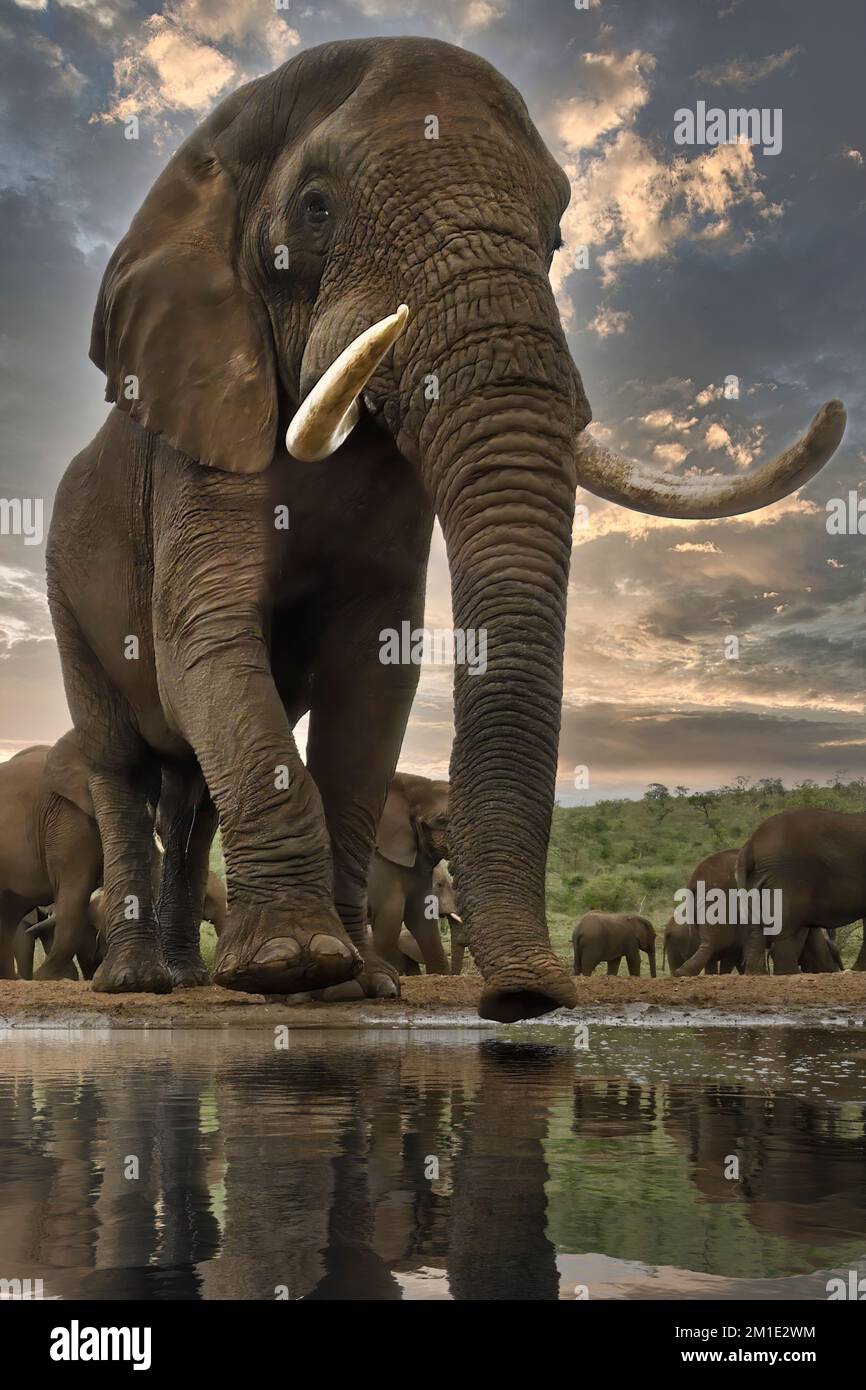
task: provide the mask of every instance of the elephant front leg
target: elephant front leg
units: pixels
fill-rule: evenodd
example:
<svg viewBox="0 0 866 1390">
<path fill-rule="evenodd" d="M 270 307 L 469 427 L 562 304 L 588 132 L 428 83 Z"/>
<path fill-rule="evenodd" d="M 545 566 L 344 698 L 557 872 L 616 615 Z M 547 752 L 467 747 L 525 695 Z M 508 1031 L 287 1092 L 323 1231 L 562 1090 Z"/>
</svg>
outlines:
<svg viewBox="0 0 866 1390">
<path fill-rule="evenodd" d="M 330 847 L 319 793 L 301 759 L 271 672 L 266 644 L 261 636 L 238 639 L 235 613 L 230 635 L 220 642 L 221 626 L 215 620 L 194 663 L 179 651 L 162 656 L 161 685 L 168 690 L 182 733 L 193 749 L 219 816 L 227 872 L 228 906 L 226 926 L 218 942 L 213 979 L 221 986 L 253 992 L 287 994 L 325 988 L 354 977 L 363 963 L 334 908 Z"/>
<path fill-rule="evenodd" d="M 350 990 L 340 990 L 340 998 L 352 993 L 369 997 L 396 997 L 399 993 L 397 970 L 380 956 L 366 927 L 367 883 L 377 827 L 391 777 L 395 769 L 418 679 L 415 665 L 387 665 L 380 662 L 381 630 L 400 625 L 394 618 L 394 597 L 381 607 L 367 599 L 344 610 L 330 625 L 317 661 L 307 755 L 308 766 L 321 795 L 332 846 L 335 905 L 348 934 L 364 958 L 364 968 Z M 419 623 L 421 614 L 408 601 L 396 611 Z"/>
<path fill-rule="evenodd" d="M 851 968 L 853 971 L 866 971 L 866 920 L 861 922 L 862 938 L 860 950 Z"/>
<path fill-rule="evenodd" d="M 414 937 L 422 953 L 427 974 L 446 975 L 450 972 L 441 934 L 438 913 L 431 918 L 427 913 L 436 908 L 431 908 L 429 900 L 432 894 L 432 882 L 426 886 L 427 891 L 422 890 L 411 895 L 406 905 L 405 924 Z"/>
</svg>

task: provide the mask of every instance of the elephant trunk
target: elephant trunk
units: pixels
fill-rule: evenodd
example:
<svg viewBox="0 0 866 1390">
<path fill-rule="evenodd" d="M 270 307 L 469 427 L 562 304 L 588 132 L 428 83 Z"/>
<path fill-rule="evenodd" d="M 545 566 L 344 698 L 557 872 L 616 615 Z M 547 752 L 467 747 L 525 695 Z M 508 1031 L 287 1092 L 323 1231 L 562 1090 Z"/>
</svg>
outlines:
<svg viewBox="0 0 866 1390">
<path fill-rule="evenodd" d="M 421 433 L 421 457 L 444 533 L 451 572 L 455 653 L 455 733 L 450 772 L 449 846 L 462 911 L 467 920 L 470 948 L 485 980 L 480 1015 L 505 1023 L 576 1004 L 573 980 L 551 950 L 545 914 L 545 868 L 555 788 L 562 693 L 564 633 L 574 499 L 572 370 L 566 354 L 533 382 L 514 360 L 512 337 L 508 373 L 522 384 L 506 386 L 487 362 L 482 383 L 468 349 L 439 366 L 440 381 L 468 383 L 456 406 L 431 412 Z"/>
</svg>

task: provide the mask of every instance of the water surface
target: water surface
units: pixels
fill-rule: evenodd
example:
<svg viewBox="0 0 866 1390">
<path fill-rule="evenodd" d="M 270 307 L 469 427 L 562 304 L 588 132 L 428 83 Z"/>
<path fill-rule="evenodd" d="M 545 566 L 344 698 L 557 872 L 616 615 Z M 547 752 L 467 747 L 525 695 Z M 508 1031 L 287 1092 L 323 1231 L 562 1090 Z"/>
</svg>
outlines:
<svg viewBox="0 0 866 1390">
<path fill-rule="evenodd" d="M 65 1298 L 548 1299 L 582 1297 L 823 1298 L 832 1271 L 866 1273 L 866 1041 L 861 1030 L 590 1027 L 584 1051 L 565 1029 L 515 1029 L 485 1036 L 449 1029 L 399 1033 L 295 1031 L 277 1038 L 269 1032 L 6 1032 L 0 1036 L 0 1278 L 42 1279 L 45 1296 Z"/>
</svg>

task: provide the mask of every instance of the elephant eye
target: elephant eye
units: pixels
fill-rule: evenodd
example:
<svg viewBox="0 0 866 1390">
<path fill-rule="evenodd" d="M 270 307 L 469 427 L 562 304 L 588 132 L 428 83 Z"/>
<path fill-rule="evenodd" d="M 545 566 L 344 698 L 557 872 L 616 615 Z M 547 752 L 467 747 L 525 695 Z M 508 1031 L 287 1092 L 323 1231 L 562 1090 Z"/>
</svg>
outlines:
<svg viewBox="0 0 866 1390">
<path fill-rule="evenodd" d="M 303 210 L 306 221 L 314 227 L 320 227 L 327 223 L 330 217 L 330 209 L 323 195 L 317 192 L 312 192 L 307 194 L 304 200 Z"/>
</svg>

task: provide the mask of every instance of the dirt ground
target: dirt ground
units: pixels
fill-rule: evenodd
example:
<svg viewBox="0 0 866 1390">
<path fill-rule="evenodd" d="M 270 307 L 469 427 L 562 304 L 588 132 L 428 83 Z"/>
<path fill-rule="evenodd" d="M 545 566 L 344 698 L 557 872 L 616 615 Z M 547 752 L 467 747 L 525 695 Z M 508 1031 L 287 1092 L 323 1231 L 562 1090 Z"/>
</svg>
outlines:
<svg viewBox="0 0 866 1390">
<path fill-rule="evenodd" d="M 323 1003 L 296 996 L 288 998 L 237 993 L 213 986 L 158 996 L 141 994 L 113 996 L 95 994 L 87 982 L 0 981 L 0 1028 L 44 1027 L 53 1028 L 266 1028 L 281 1024 L 307 1028 L 487 1026 L 476 1013 L 481 985 L 478 975 L 459 977 L 417 977 L 404 979 L 401 1000 Z M 614 1022 L 699 1023 L 739 1021 L 866 1024 L 866 972 L 778 977 L 703 976 L 692 979 L 596 976 L 576 979 L 578 1010 L 545 1017 L 537 1022 L 573 1025 L 583 1019 Z"/>
</svg>

